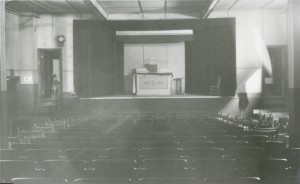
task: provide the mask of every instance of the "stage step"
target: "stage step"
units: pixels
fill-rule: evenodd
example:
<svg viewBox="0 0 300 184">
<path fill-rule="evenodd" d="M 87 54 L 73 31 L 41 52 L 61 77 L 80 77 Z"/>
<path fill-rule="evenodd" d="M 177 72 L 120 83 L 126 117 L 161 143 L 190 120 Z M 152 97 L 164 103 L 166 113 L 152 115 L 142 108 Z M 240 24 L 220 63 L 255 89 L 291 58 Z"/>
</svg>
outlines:
<svg viewBox="0 0 300 184">
<path fill-rule="evenodd" d="M 57 112 L 58 108 L 58 101 L 55 99 L 50 98 L 48 99 L 42 99 L 38 100 L 36 111 L 37 114 L 52 114 Z"/>
<path fill-rule="evenodd" d="M 265 97 L 264 100 L 265 108 L 268 109 L 277 109 L 286 110 L 288 109 L 287 100 L 286 101 L 285 97 Z"/>
</svg>

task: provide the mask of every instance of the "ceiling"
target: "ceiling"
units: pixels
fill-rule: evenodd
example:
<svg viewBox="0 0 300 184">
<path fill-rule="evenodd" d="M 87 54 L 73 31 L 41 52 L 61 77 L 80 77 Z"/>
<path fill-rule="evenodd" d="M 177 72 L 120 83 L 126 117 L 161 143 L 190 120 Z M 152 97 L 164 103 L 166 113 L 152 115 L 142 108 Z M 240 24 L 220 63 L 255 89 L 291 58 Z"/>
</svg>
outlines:
<svg viewBox="0 0 300 184">
<path fill-rule="evenodd" d="M 23 15 L 33 14 L 38 16 L 40 14 L 92 14 L 97 17 L 102 19 L 113 20 L 144 19 L 182 19 L 201 18 L 205 18 L 213 11 L 234 11 L 243 10 L 266 9 L 282 9 L 287 8 L 287 0 L 6 0 L 6 6 L 7 10 Z"/>
</svg>

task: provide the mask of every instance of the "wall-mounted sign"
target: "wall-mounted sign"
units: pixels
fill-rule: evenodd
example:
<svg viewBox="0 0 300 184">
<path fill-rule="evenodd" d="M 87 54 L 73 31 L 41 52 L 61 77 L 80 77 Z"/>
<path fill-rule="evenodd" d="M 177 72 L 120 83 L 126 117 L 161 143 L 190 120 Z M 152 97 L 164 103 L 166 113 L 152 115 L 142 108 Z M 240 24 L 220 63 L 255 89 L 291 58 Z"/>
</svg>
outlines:
<svg viewBox="0 0 300 184">
<path fill-rule="evenodd" d="M 33 77 L 31 76 L 23 76 L 25 77 L 21 77 L 21 79 L 20 83 L 23 84 L 33 84 Z"/>
</svg>

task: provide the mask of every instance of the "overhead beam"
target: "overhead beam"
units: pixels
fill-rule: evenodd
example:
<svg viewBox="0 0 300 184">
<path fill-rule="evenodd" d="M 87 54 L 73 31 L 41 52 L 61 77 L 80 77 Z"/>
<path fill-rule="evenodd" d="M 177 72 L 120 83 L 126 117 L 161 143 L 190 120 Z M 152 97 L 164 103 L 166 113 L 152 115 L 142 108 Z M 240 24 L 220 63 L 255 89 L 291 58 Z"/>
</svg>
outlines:
<svg viewBox="0 0 300 184">
<path fill-rule="evenodd" d="M 221 0 L 214 0 L 210 5 L 208 9 L 204 15 L 203 18 L 206 19 L 211 13 L 215 7 L 220 1 Z"/>
<path fill-rule="evenodd" d="M 269 2 L 259 9 L 264 9 L 265 8 L 272 3 L 273 3 L 274 0 L 270 0 Z"/>
<path fill-rule="evenodd" d="M 147 31 L 152 30 L 150 31 L 159 30 L 184 30 L 188 29 L 199 30 L 207 27 L 208 26 L 217 26 L 230 25 L 235 26 L 235 19 L 233 18 L 215 18 L 213 19 L 204 19 L 206 20 L 197 19 L 167 20 L 150 20 L 146 21 L 142 20 L 130 20 L 126 21 L 122 20 L 118 21 L 112 21 L 108 22 L 108 25 L 113 29 L 120 31 Z"/>
<path fill-rule="evenodd" d="M 85 0 L 84 2 L 92 8 L 94 13 L 95 13 L 98 18 L 107 20 L 108 18 L 108 14 L 106 12 L 96 0 Z"/>
<path fill-rule="evenodd" d="M 10 8 L 6 6 L 5 9 L 7 12 L 14 14 L 18 16 L 25 17 L 31 17 L 40 18 L 36 13 L 30 12 L 22 12 L 22 13 L 14 9 Z"/>
<path fill-rule="evenodd" d="M 164 5 L 165 20 L 166 18 L 167 20 L 167 0 L 165 0 Z"/>
<path fill-rule="evenodd" d="M 73 2 L 69 0 L 66 0 L 64 1 L 78 13 L 81 14 L 83 13 L 71 3 Z"/>
<path fill-rule="evenodd" d="M 228 11 L 230 11 L 239 1 L 240 0 L 236 0 L 227 10 Z"/>
<path fill-rule="evenodd" d="M 143 18 L 141 14 L 133 13 L 128 13 L 126 14 L 110 14 L 108 20 L 112 21 L 127 20 L 153 20 L 152 16 L 156 14 L 149 14 Z M 163 16 L 163 13 L 161 14 L 162 16 L 158 18 L 159 17 L 156 17 L 153 19 L 158 20 L 164 20 L 171 19 L 169 20 L 178 19 L 182 19 L 180 20 L 187 19 L 199 19 L 199 12 L 192 12 L 191 14 L 187 15 L 186 15 L 182 13 L 181 14 L 177 13 L 167 13 L 167 16 L 171 16 L 166 18 L 167 17 Z"/>
<path fill-rule="evenodd" d="M 138 4 L 140 9 L 141 15 L 142 13 L 142 18 L 144 18 L 144 12 L 142 7 L 141 2 L 142 1 L 138 0 Z"/>
<path fill-rule="evenodd" d="M 10 8 L 6 6 L 5 9 L 7 12 L 14 14 L 18 16 L 21 14 L 20 12 L 14 9 Z"/>
<path fill-rule="evenodd" d="M 53 8 L 46 6 L 43 4 L 42 4 L 38 1 L 29 0 L 27 1 L 38 7 L 44 10 L 44 12 L 45 10 L 47 14 L 50 10 L 52 13 L 53 9 Z"/>
</svg>

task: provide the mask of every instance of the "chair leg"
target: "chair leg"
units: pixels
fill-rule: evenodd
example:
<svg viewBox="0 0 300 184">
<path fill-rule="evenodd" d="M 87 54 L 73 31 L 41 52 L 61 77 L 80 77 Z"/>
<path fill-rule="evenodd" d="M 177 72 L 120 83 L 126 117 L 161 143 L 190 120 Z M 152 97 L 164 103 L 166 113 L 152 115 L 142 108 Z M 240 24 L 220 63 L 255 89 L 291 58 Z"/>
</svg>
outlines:
<svg viewBox="0 0 300 184">
<path fill-rule="evenodd" d="M 220 93 L 219 89 L 215 88 L 216 89 L 210 89 L 210 95 L 213 96 L 220 96 Z"/>
</svg>

